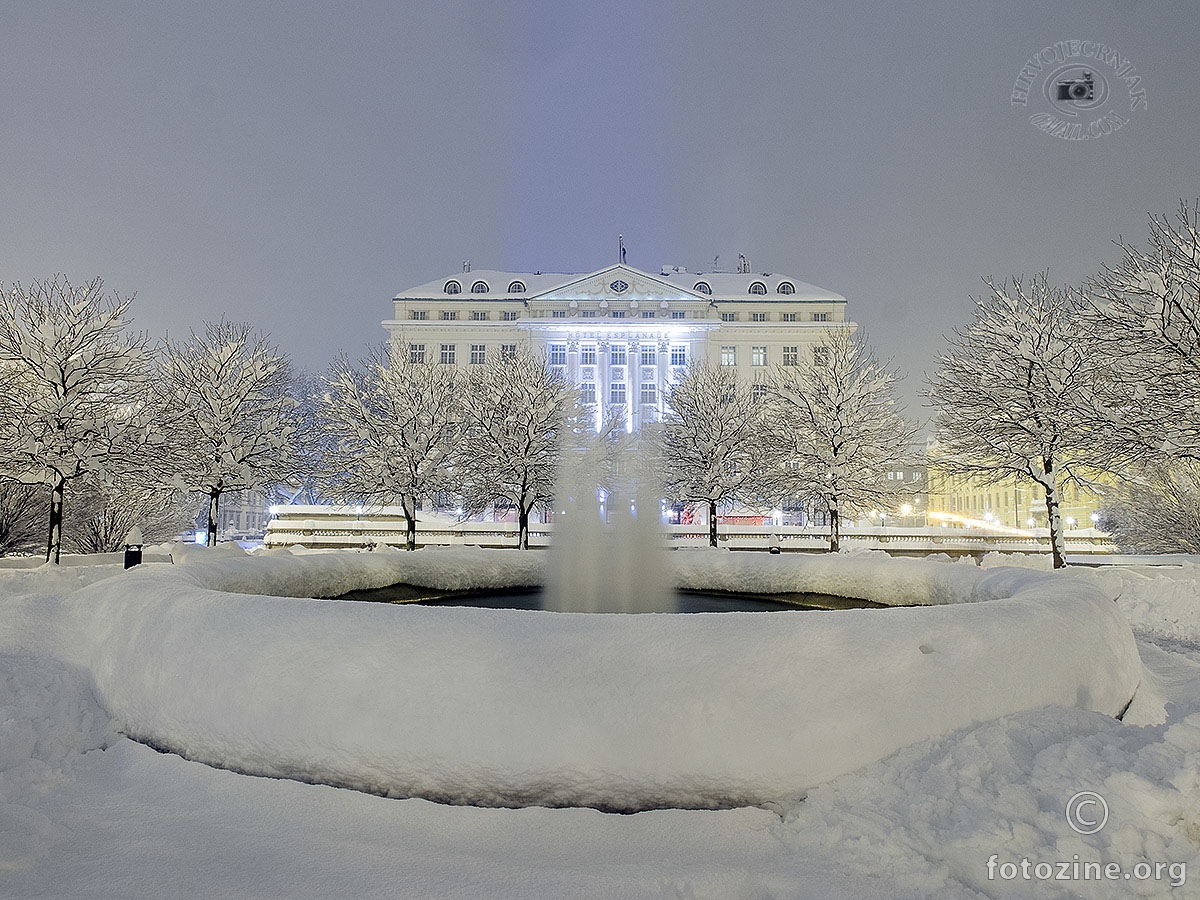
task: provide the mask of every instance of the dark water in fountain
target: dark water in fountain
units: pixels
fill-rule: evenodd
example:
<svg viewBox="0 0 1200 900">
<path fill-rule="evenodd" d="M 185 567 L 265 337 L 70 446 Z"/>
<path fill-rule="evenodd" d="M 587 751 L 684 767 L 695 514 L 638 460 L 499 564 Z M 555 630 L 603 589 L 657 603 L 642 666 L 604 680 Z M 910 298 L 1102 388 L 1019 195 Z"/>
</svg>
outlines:
<svg viewBox="0 0 1200 900">
<path fill-rule="evenodd" d="M 872 602 L 817 593 L 797 593 L 767 596 L 761 595 L 692 591 L 675 591 L 672 608 L 659 611 L 680 613 L 763 612 L 871 608 L 880 606 Z M 450 606 L 500 609 L 543 610 L 547 594 L 539 589 L 496 590 L 463 592 L 447 592 L 401 584 L 372 590 L 353 591 L 332 599 L 403 604 L 412 603 L 428 606 Z"/>
</svg>

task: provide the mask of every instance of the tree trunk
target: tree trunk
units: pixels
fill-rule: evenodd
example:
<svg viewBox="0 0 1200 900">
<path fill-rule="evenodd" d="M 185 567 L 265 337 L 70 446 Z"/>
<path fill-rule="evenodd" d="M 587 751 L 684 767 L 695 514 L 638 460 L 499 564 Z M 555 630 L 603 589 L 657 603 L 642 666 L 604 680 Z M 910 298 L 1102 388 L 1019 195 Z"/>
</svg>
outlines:
<svg viewBox="0 0 1200 900">
<path fill-rule="evenodd" d="M 518 538 L 518 548 L 524 550 L 528 549 L 529 511 L 526 506 L 524 500 L 519 503 L 518 520 L 518 525 L 519 529 Z"/>
<path fill-rule="evenodd" d="M 219 488 L 210 489 L 209 500 L 207 530 L 206 545 L 210 547 L 215 547 L 217 540 L 217 526 L 220 492 Z"/>
<path fill-rule="evenodd" d="M 1058 569 L 1066 566 L 1065 542 L 1061 524 L 1059 491 L 1058 478 L 1053 458 L 1043 458 L 1043 467 L 1046 477 L 1043 486 L 1045 490 L 1049 530 L 1053 563 L 1053 568 Z"/>
<path fill-rule="evenodd" d="M 65 487 L 65 479 L 58 475 L 52 487 L 51 496 L 47 548 L 46 562 L 58 565 L 60 561 Z"/>
<path fill-rule="evenodd" d="M 405 495 L 402 499 L 402 505 L 405 517 L 406 525 L 406 550 L 412 551 L 416 549 L 416 506 L 415 499 Z"/>
<path fill-rule="evenodd" d="M 840 549 L 840 517 L 838 508 L 831 504 L 829 508 L 830 526 L 830 543 L 829 552 L 838 552 Z"/>
<path fill-rule="evenodd" d="M 718 546 L 717 527 L 717 502 L 714 500 L 708 500 L 708 511 L 709 545 L 714 548 Z"/>
</svg>

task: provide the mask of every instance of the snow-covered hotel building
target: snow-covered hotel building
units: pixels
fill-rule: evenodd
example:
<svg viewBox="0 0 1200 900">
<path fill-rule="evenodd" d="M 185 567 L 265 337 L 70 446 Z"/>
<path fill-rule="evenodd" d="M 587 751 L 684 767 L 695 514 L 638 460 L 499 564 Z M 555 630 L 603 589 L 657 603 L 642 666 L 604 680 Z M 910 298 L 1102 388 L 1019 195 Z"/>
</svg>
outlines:
<svg viewBox="0 0 1200 900">
<path fill-rule="evenodd" d="M 619 263 L 589 274 L 521 273 L 465 270 L 396 294 L 393 317 L 381 323 L 390 334 L 393 353 L 467 368 L 521 345 L 546 353 L 549 362 L 579 387 L 583 400 L 596 406 L 598 418 L 605 409 L 623 414 L 630 430 L 660 419 L 668 387 L 679 380 L 691 360 L 734 367 L 747 382 L 763 384 L 773 365 L 796 365 L 812 359 L 829 327 L 846 322 L 844 297 L 787 275 L 749 272 L 697 274 L 669 266 L 656 275 Z"/>
</svg>

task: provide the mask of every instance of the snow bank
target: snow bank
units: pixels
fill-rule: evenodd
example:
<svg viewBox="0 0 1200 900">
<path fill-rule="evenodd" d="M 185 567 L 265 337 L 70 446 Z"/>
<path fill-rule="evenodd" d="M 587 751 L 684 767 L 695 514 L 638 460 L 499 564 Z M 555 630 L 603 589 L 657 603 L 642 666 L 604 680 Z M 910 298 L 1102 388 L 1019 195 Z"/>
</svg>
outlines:
<svg viewBox="0 0 1200 900">
<path fill-rule="evenodd" d="M 837 852 L 847 874 L 885 878 L 897 896 L 957 896 L 956 887 L 980 892 L 969 896 L 1035 896 L 1041 898 L 1126 898 L 1132 894 L 1159 897 L 1196 896 L 1194 885 L 1183 886 L 1200 868 L 1200 712 L 1182 710 L 1169 726 L 1132 727 L 1082 710 L 1043 709 L 1005 717 L 970 730 L 907 748 L 889 759 L 815 789 L 804 802 L 789 811 L 775 833 L 802 859 Z M 1130 873 L 1147 860 L 1172 866 L 1144 880 L 989 881 L 988 859 L 995 855 L 998 863 L 1074 861 L 1116 865 L 1119 872 Z M 1082 789 L 1098 793 L 1109 806 L 1108 825 L 1093 835 L 1080 835 L 1067 829 L 1065 811 L 1069 799 Z"/>
<path fill-rule="evenodd" d="M 48 851 L 54 829 L 49 819 L 36 809 L 38 800 L 66 781 L 82 753 L 107 746 L 118 738 L 106 714 L 100 709 L 82 674 L 62 664 L 25 653 L 0 653 L 0 872 L 23 868 Z"/>
<path fill-rule="evenodd" d="M 783 800 L 925 738 L 1023 710 L 1065 705 L 1116 716 L 1130 701 L 1142 672 L 1131 633 L 1114 604 L 1078 578 L 1013 569 L 982 572 L 972 567 L 942 566 L 969 596 L 1006 598 L 963 606 L 833 612 L 620 616 L 322 602 L 238 593 L 249 590 L 326 595 L 402 581 L 453 587 L 536 583 L 540 557 L 508 551 L 450 549 L 415 553 L 324 553 L 194 558 L 176 566 L 143 566 L 79 591 L 62 602 L 59 654 L 92 673 L 103 706 L 130 736 L 199 761 L 246 772 L 345 786 L 382 794 L 491 805 L 589 805 L 602 808 L 713 807 Z M 924 565 L 842 556 L 821 562 L 829 578 L 864 584 L 863 563 L 876 572 L 874 591 L 943 598 Z"/>
</svg>

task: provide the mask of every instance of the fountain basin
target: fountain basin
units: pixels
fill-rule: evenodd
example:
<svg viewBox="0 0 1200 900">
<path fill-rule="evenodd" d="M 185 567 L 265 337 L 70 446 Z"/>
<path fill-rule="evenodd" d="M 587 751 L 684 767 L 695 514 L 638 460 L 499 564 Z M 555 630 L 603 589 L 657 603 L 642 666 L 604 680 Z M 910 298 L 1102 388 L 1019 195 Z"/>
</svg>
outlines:
<svg viewBox="0 0 1200 900">
<path fill-rule="evenodd" d="M 1115 716 L 1130 702 L 1142 673 L 1132 635 L 1114 605 L 1081 579 L 1027 571 L 962 569 L 973 581 L 972 594 L 990 602 L 906 609 L 809 612 L 802 615 L 597 615 L 317 601 L 264 593 L 344 594 L 348 582 L 412 581 L 415 566 L 470 587 L 514 566 L 537 566 L 515 551 L 444 551 L 439 553 L 265 555 L 142 567 L 76 592 L 64 601 L 62 655 L 92 673 L 98 699 L 131 737 L 195 760 L 248 773 L 323 783 L 388 795 L 484 805 L 581 805 L 623 811 L 668 807 L 715 808 L 784 800 L 917 741 L 999 716 L 1049 705 L 1076 706 Z M 906 578 L 939 578 L 931 563 L 879 568 L 878 589 Z"/>
</svg>

